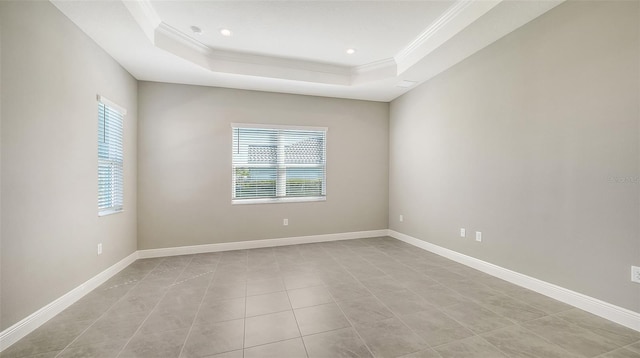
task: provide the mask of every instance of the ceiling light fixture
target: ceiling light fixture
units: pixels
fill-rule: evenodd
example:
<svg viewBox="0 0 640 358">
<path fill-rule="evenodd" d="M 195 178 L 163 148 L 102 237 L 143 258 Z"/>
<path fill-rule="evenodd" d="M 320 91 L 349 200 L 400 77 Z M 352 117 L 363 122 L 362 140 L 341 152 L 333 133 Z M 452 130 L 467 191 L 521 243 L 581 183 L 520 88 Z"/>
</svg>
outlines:
<svg viewBox="0 0 640 358">
<path fill-rule="evenodd" d="M 190 28 L 193 33 L 199 35 L 203 34 L 202 33 L 202 32 L 201 28 L 200 28 L 196 26 L 191 26 Z"/>
<path fill-rule="evenodd" d="M 354 48 L 350 48 L 346 50 L 346 52 L 348 55 L 352 55 L 355 54 L 356 50 Z"/>
<path fill-rule="evenodd" d="M 223 29 L 220 29 L 220 34 L 226 37 L 228 37 L 232 35 L 232 34 L 231 30 L 225 28 L 221 28 Z"/>
</svg>

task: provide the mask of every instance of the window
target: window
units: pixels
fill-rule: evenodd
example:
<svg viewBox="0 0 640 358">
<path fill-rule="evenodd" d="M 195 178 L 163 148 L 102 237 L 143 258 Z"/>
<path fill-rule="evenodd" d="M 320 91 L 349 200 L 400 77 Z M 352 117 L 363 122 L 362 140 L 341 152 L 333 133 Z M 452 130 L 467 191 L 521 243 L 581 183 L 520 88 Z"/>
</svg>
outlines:
<svg viewBox="0 0 640 358">
<path fill-rule="evenodd" d="M 102 97 L 98 96 L 98 215 L 101 216 L 123 211 L 123 118 L 126 113 L 126 111 Z"/>
<path fill-rule="evenodd" d="M 305 127 L 267 126 L 244 124 L 232 124 L 233 141 L 232 176 L 232 200 L 233 204 L 271 202 L 310 201 L 324 200 L 326 195 L 326 128 Z"/>
</svg>

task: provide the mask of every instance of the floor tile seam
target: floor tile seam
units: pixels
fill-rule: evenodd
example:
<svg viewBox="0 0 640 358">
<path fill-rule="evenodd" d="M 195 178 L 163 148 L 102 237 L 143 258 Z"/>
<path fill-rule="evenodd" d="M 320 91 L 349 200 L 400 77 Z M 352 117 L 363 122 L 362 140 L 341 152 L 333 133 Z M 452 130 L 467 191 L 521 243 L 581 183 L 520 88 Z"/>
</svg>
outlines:
<svg viewBox="0 0 640 358">
<path fill-rule="evenodd" d="M 124 294 L 117 300 L 106 309 L 95 321 L 84 330 L 80 333 L 68 344 L 55 356 L 55 358 L 59 357 L 64 351 L 72 346 L 74 342 L 76 342 L 80 336 L 81 336 L 85 333 L 99 321 L 103 317 L 117 304 L 128 294 L 128 292 L 132 290 L 138 286 L 147 276 L 151 274 L 151 273 L 163 260 L 159 260 L 157 264 L 142 278 L 132 287 Z"/>
<path fill-rule="evenodd" d="M 635 354 L 638 354 L 634 352 L 627 349 L 623 347 L 619 347 L 607 352 L 600 354 L 596 356 L 590 357 L 593 358 L 606 358 L 606 356 L 610 353 L 623 349 Z"/>
<path fill-rule="evenodd" d="M 367 287 L 357 278 L 349 271 L 347 270 L 348 274 L 349 274 L 356 280 L 377 300 L 392 314 L 393 318 L 395 318 L 411 332 L 415 335 L 425 344 L 430 347 L 428 343 L 411 328 L 412 327 L 407 326 L 405 322 L 401 320 L 397 314 L 392 310 L 383 302 Z M 375 358 L 372 350 L 366 342 L 359 333 L 356 325 L 352 325 L 354 329 L 365 345 Z M 383 272 L 388 275 L 384 270 L 380 269 Z M 344 316 L 348 319 L 346 315 Z M 410 354 L 415 352 L 410 352 Z M 390 319 L 392 318 L 387 318 Z"/>
<path fill-rule="evenodd" d="M 523 321 L 516 320 L 509 317 L 496 311 L 479 300 L 472 297 L 466 296 L 462 296 L 469 299 L 472 301 L 483 308 L 490 311 L 495 314 L 516 324 L 524 323 L 540 319 L 551 316 L 551 315 L 541 310 L 537 310 L 545 314 L 543 316 Z M 532 306 L 525 303 L 526 306 L 532 307 Z"/>
<path fill-rule="evenodd" d="M 245 279 L 245 289 L 244 304 L 243 321 L 243 325 L 242 346 L 242 355 L 244 358 L 244 351 L 246 343 L 247 323 L 247 316 L 246 318 L 247 310 L 247 295 L 246 297 L 247 291 L 247 282 Z"/>
<path fill-rule="evenodd" d="M 330 292 L 329 293 L 330 295 L 334 301 L 334 304 L 338 307 L 340 311 L 350 324 L 350 328 L 352 328 L 355 333 L 367 350 L 371 355 L 371 357 L 375 357 L 372 350 L 355 327 L 355 322 L 352 321 L 344 311 L 343 309 Z M 322 333 L 314 333 L 317 334 L 326 333 L 324 332 L 320 332 Z M 315 334 L 310 334 L 312 335 L 308 335 L 306 336 L 311 336 Z M 343 327 L 339 329 L 342 329 L 346 327 Z"/>
<path fill-rule="evenodd" d="M 483 307 L 483 308 L 488 309 L 502 317 L 514 321 L 496 312 L 495 312 L 478 300 L 463 294 L 457 290 L 448 286 L 442 282 L 434 278 L 430 277 L 426 274 L 418 271 L 414 269 L 408 265 L 400 261 L 396 260 L 401 264 L 407 267 L 413 271 L 437 282 L 444 287 L 451 290 L 464 297 L 470 299 Z M 491 287 L 481 282 L 478 284 L 480 284 L 486 287 L 491 290 L 509 297 L 517 301 L 544 313 L 546 315 L 542 317 L 544 317 L 552 315 L 522 300 L 507 294 L 505 291 L 498 290 Z M 446 268 L 446 266 L 435 264 L 440 267 L 446 270 L 455 274 L 456 272 Z M 449 261 L 456 262 L 450 259 L 444 258 Z M 415 293 L 417 292 L 411 291 Z"/>
<path fill-rule="evenodd" d="M 626 345 L 621 348 L 623 348 L 627 349 L 627 348 L 632 346 L 638 344 L 640 345 L 640 339 L 636 341 Z"/>
<path fill-rule="evenodd" d="M 396 318 L 406 327 L 413 333 L 417 336 L 429 347 L 433 349 L 433 347 L 427 342 L 414 330 L 409 326 L 394 312 L 372 292 L 363 284 L 363 285 L 378 301 L 382 303 L 382 305 L 390 311 L 392 315 Z M 445 312 L 441 310 L 436 306 L 430 303 L 423 298 L 412 290 L 408 288 L 406 289 L 413 293 L 417 295 L 423 300 L 431 306 L 444 314 L 453 320 L 464 328 L 472 332 L 476 336 L 481 336 L 457 320 L 450 316 Z M 508 320 L 514 324 L 509 326 L 498 328 L 500 329 L 510 327 L 519 323 Z M 384 269 L 378 268 L 387 275 L 389 275 Z M 492 311 L 492 312 L 496 314 L 500 317 L 502 316 Z M 496 347 L 500 352 L 504 353 L 504 352 Z M 362 282 L 356 278 L 361 284 Z M 505 354 L 507 357 L 509 355 Z M 443 285 L 444 286 L 448 288 L 447 286 Z M 554 343 L 548 342 L 552 344 Z"/>
<path fill-rule="evenodd" d="M 219 263 L 219 260 L 218 260 L 213 270 L 213 273 L 209 279 L 207 286 L 203 295 L 199 302 L 198 307 L 192 321 L 191 325 L 190 325 L 179 353 L 177 357 L 181 357 L 193 329 L 195 325 L 196 319 L 197 319 L 203 304 L 204 300 L 213 280 L 216 271 Z"/>
<path fill-rule="evenodd" d="M 169 290 L 165 290 L 160 298 L 146 316 L 133 334 L 129 338 L 124 345 L 120 350 L 116 356 L 116 357 L 120 357 L 126 348 L 129 344 L 142 328 L 149 318 L 151 316 L 162 300 L 167 294 Z M 179 275 L 175 278 L 173 282 L 177 281 L 179 277 L 184 271 L 188 265 L 188 262 Z M 190 257 L 189 264 L 193 259 L 193 257 Z M 162 262 L 164 261 L 166 260 L 162 260 Z M 186 336 L 185 341 L 186 343 Z M 184 346 L 184 341 L 183 344 Z"/>
<path fill-rule="evenodd" d="M 542 309 L 537 307 L 530 303 L 522 299 L 515 296 L 513 296 L 504 291 L 499 291 L 503 294 L 508 297 L 518 301 L 536 309 L 546 314 L 546 316 L 550 316 L 570 310 L 575 308 L 575 307 L 565 304 L 568 308 L 557 312 L 552 312 L 554 313 L 547 312 Z M 545 295 L 539 294 L 551 300 L 556 301 L 561 303 L 563 303 L 552 298 Z M 521 287 L 524 289 L 531 292 L 538 293 L 537 292 Z M 512 284 L 513 285 L 517 286 L 518 285 Z"/>
<path fill-rule="evenodd" d="M 569 310 L 564 310 L 566 311 L 557 312 L 553 314 L 549 315 L 549 317 L 552 317 L 557 318 L 581 329 L 587 330 L 587 331 L 605 339 L 609 339 L 609 338 L 599 333 L 593 328 L 590 327 L 592 326 L 586 327 L 570 320 L 562 317 L 560 316 L 559 315 Z M 635 341 L 626 345 L 620 346 L 620 348 L 629 346 L 638 343 L 640 343 L 640 338 Z M 579 310 L 578 308 L 574 307 L 570 308 L 572 309 Z M 610 323 L 612 322 L 607 321 Z"/>
<path fill-rule="evenodd" d="M 491 312 L 501 318 L 505 319 L 512 324 L 505 326 L 488 331 L 479 333 L 472 329 L 466 324 L 452 316 L 447 312 L 441 308 L 429 302 L 420 296 L 419 294 L 408 288 L 409 291 L 419 296 L 435 309 L 464 328 L 471 332 L 475 335 L 479 335 L 484 334 L 488 332 L 504 328 L 511 327 L 515 325 L 519 325 L 519 322 L 509 319 L 497 313 L 482 305 L 478 302 L 474 300 L 471 300 L 477 304 L 481 307 Z M 466 298 L 468 296 L 461 295 Z M 450 305 L 446 307 L 454 306 Z"/>
<path fill-rule="evenodd" d="M 437 345 L 428 345 L 437 352 L 437 348 L 463 340 L 475 337 L 481 339 L 488 344 L 500 352 L 506 357 L 509 357 L 509 354 L 496 345 L 487 340 L 484 336 L 496 331 L 498 331 L 518 326 L 528 331 L 532 335 L 542 339 L 544 341 L 551 345 L 555 346 L 570 354 L 570 352 L 554 343 L 547 340 L 522 326 L 518 323 L 512 322 L 513 324 L 506 326 L 479 333 L 469 328 L 461 322 L 443 312 L 443 313 L 469 331 L 474 335 L 465 338 Z"/>
<path fill-rule="evenodd" d="M 295 310 L 292 309 L 292 313 L 294 317 L 294 320 L 296 324 L 297 330 L 298 328 L 299 338 L 301 339 L 303 346 L 304 347 L 306 356 L 309 357 L 309 354 L 305 342 L 304 344 L 304 340 L 302 338 L 302 332 L 300 328 L 300 324 L 299 324 Z M 288 302 L 289 300 L 289 305 L 292 307 L 291 301 L 288 291 L 285 291 L 287 296 Z"/>
<path fill-rule="evenodd" d="M 570 355 L 577 356 L 581 356 L 581 354 L 573 353 L 567 349 L 555 343 L 548 339 L 525 327 L 521 323 L 517 323 L 510 326 L 499 328 L 479 334 L 482 337 L 491 333 L 497 331 L 517 326 L 523 329 L 529 333 L 528 336 L 533 336 L 538 338 L 552 346 L 554 346 Z M 500 349 L 497 346 L 495 347 Z M 494 346 L 496 345 L 491 344 Z"/>
<path fill-rule="evenodd" d="M 483 284 L 486 287 L 502 295 L 514 300 L 524 305 L 534 309 L 543 313 L 544 313 L 544 316 L 535 319 L 538 319 L 544 317 L 553 315 L 557 313 L 564 312 L 564 311 L 557 312 L 553 313 L 549 313 L 517 297 L 510 295 L 504 291 L 496 290 L 488 286 Z M 476 299 L 470 298 L 472 299 L 477 303 L 483 305 L 483 307 L 487 308 L 482 302 Z M 462 295 L 463 294 L 457 291 L 456 290 L 457 293 Z M 455 289 L 451 288 L 449 289 L 451 289 L 455 291 Z M 529 289 L 523 288 L 527 291 Z M 512 284 L 516 286 L 518 285 Z"/>
<path fill-rule="evenodd" d="M 523 323 L 525 322 L 520 322 L 505 316 L 486 306 L 480 301 L 472 297 L 463 294 L 459 292 L 452 288 L 446 287 L 448 286 L 443 285 L 444 287 L 453 291 L 460 295 L 464 298 L 469 300 L 473 303 L 490 312 L 512 323 L 512 325 L 517 324 Z M 432 305 L 436 308 L 440 310 L 448 316 L 455 320 L 456 319 L 451 316 L 446 312 L 442 310 L 434 305 Z M 542 317 L 536 318 L 537 319 L 543 318 L 549 316 L 548 314 Z M 419 296 L 420 296 L 417 292 L 413 292 Z M 454 305 L 450 305 L 446 307 L 450 307 Z M 533 320 L 528 320 L 528 322 Z"/>
</svg>

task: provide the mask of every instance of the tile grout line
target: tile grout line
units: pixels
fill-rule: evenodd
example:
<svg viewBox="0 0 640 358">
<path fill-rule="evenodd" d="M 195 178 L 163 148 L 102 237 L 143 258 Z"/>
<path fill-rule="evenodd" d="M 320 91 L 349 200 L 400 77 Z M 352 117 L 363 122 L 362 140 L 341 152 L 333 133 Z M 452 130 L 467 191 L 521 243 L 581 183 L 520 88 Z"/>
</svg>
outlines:
<svg viewBox="0 0 640 358">
<path fill-rule="evenodd" d="M 201 299 L 192 322 L 190 326 L 186 336 L 179 353 L 177 357 L 181 357 L 183 352 L 185 348 L 198 316 L 207 293 L 210 287 L 213 280 L 219 264 L 220 260 L 218 260 L 215 265 L 213 269 L 211 278 L 210 278 L 204 293 Z M 193 257 L 192 259 L 185 269 L 193 262 Z"/>
<path fill-rule="evenodd" d="M 571 352 L 556 344 L 536 334 L 525 327 L 519 322 L 514 321 L 486 307 L 480 302 L 465 295 L 437 280 L 433 279 L 443 286 L 452 290 L 461 295 L 465 298 L 470 299 L 475 303 L 495 314 L 500 317 L 504 318 L 513 323 L 513 324 L 480 333 L 477 333 L 464 325 L 464 324 L 440 309 L 440 308 L 433 305 L 436 309 L 460 325 L 473 333 L 474 335 L 467 338 L 478 337 L 508 357 L 509 355 L 501 349 L 485 339 L 482 335 L 499 330 L 505 329 L 510 327 L 517 326 L 521 327 L 535 336 L 552 345 L 555 346 L 564 351 L 571 354 Z M 411 267 L 390 256 L 393 259 L 402 265 L 422 275 L 426 275 L 415 270 Z M 451 342 L 436 346 L 432 346 L 427 343 L 431 348 L 442 346 L 453 342 Z M 442 265 L 438 265 L 439 267 L 448 271 L 452 272 Z M 409 288 L 405 288 L 418 296 L 421 296 Z M 545 312 L 546 316 L 540 317 L 538 319 L 550 316 L 552 315 Z M 499 293 L 501 292 L 487 286 L 489 289 Z M 417 334 L 411 327 L 407 327 L 413 332 Z M 377 268 L 388 275 L 390 275 L 380 268 Z M 396 317 L 402 322 L 405 323 L 400 317 Z M 365 257 L 364 260 L 372 264 Z M 396 314 L 390 310 L 394 315 Z M 382 254 L 389 256 L 385 253 Z"/>
<path fill-rule="evenodd" d="M 289 245 L 298 248 L 296 251 L 301 258 L 308 260 L 302 264 L 294 263 L 284 264 L 285 266 L 292 265 L 295 270 L 295 266 L 308 266 L 309 270 L 305 270 L 304 274 L 319 276 L 322 285 L 317 285 L 326 288 L 330 287 L 324 279 L 325 275 L 331 275 L 333 271 L 322 269 L 323 265 L 335 263 L 366 290 L 371 296 L 377 302 L 391 313 L 391 317 L 396 319 L 411 332 L 417 336 L 424 343 L 426 343 L 427 349 L 435 351 L 435 347 L 440 347 L 460 341 L 468 338 L 477 337 L 498 351 L 508 356 L 508 354 L 495 345 L 489 342 L 484 336 L 493 332 L 510 328 L 518 327 L 526 331 L 528 335 L 535 337 L 567 353 L 571 353 L 570 351 L 539 335 L 525 327 L 524 324 L 549 317 L 553 317 L 561 320 L 572 327 L 576 327 L 602 338 L 608 338 L 593 330 L 590 325 L 586 326 L 580 325 L 560 316 L 561 313 L 578 308 L 572 307 L 556 312 L 550 313 L 513 296 L 507 292 L 484 283 L 489 281 L 476 280 L 479 284 L 498 295 L 502 295 L 529 307 L 533 308 L 544 313 L 544 316 L 522 322 L 513 320 L 508 317 L 496 312 L 473 296 L 469 296 L 460 292 L 454 288 L 449 287 L 445 282 L 456 281 L 455 277 L 447 280 L 445 276 L 437 279 L 431 277 L 427 274 L 402 261 L 400 255 L 408 255 L 412 262 L 415 256 L 415 263 L 419 265 L 420 260 L 428 261 L 428 257 L 420 255 L 413 255 L 413 252 L 406 250 L 404 245 L 397 246 L 397 251 L 393 245 L 385 245 L 386 241 L 375 241 L 372 243 L 368 243 L 358 240 L 359 245 L 341 245 L 341 248 L 347 249 L 352 252 L 357 258 L 377 269 L 385 276 L 398 281 L 397 276 L 402 280 L 403 273 L 401 270 L 406 269 L 408 274 L 414 273 L 418 275 L 417 280 L 423 277 L 430 279 L 435 283 L 455 293 L 494 314 L 509 321 L 511 324 L 483 332 L 477 333 L 466 326 L 443 310 L 439 305 L 436 305 L 424 298 L 413 289 L 406 285 L 412 281 L 400 281 L 402 289 L 383 290 L 381 294 L 389 292 L 396 292 L 400 290 L 406 290 L 414 294 L 423 302 L 472 333 L 471 336 L 464 338 L 437 345 L 431 345 L 401 319 L 399 314 L 394 311 L 363 283 L 367 278 L 360 279 L 352 271 L 352 269 L 342 263 L 350 260 L 342 256 L 335 256 L 334 251 L 330 250 L 334 246 L 330 246 L 326 243 Z M 117 353 L 118 357 L 122 355 L 124 351 L 134 338 L 140 331 L 151 315 L 155 312 L 162 301 L 168 293 L 171 287 L 190 279 L 190 278 L 177 282 L 181 275 L 185 274 L 197 255 L 193 254 L 183 256 L 191 256 L 185 266 L 180 272 L 172 284 L 169 284 L 159 300 L 144 318 L 133 334 L 126 341 L 123 346 Z M 167 258 L 163 258 L 148 272 L 111 305 L 94 321 L 59 352 L 55 355 L 58 357 L 66 350 L 101 319 L 116 305 L 124 300 L 124 299 L 131 291 L 137 287 L 164 262 L 166 262 Z M 206 296 L 210 291 L 216 278 L 217 268 L 221 265 L 222 258 L 215 263 L 215 268 L 208 273 L 214 272 L 208 283 L 205 292 L 198 305 L 196 313 L 184 339 L 179 355 L 183 354 L 187 342 L 194 328 L 196 320 L 202 308 Z M 349 323 L 353 330 L 372 356 L 374 353 L 355 327 L 357 326 L 346 314 L 338 302 L 347 300 L 337 300 L 334 294 L 327 290 L 334 303 Z M 290 298 L 289 291 L 283 281 L 284 289 L 299 332 L 307 356 L 310 355 L 304 342 L 304 337 L 316 335 L 334 331 L 346 328 L 347 327 L 338 328 L 303 336 Z M 244 356 L 245 350 L 245 343 L 247 324 L 247 307 L 248 287 L 248 274 L 244 281 L 244 306 L 242 356 Z M 441 269 L 454 274 L 462 276 L 465 280 L 473 281 L 463 274 L 464 273 L 453 270 L 454 267 L 437 261 L 433 265 L 432 270 Z M 629 347 L 640 342 L 638 339 L 637 341 L 624 345 L 617 346 L 611 350 L 598 355 L 598 357 L 603 356 L 611 352 Z M 283 280 L 282 272 L 283 265 L 277 258 L 277 254 L 275 250 L 271 250 L 278 266 L 278 272 L 274 273 Z M 245 272 L 249 272 L 248 253 L 256 249 L 248 250 L 233 250 L 239 252 L 244 252 L 244 256 L 247 260 L 247 265 L 245 265 Z M 376 266 L 376 258 L 384 260 L 389 257 L 389 265 Z M 313 253 L 318 249 L 322 249 L 322 253 L 326 254 L 326 258 L 324 255 L 317 256 Z M 254 347 L 290 340 L 291 338 L 258 345 Z M 320 303 L 309 306 L 299 308 L 315 307 L 327 303 Z M 310 249 L 310 251 L 300 251 L 301 246 Z M 357 250 L 366 248 L 363 255 Z M 286 272 L 293 274 L 290 267 Z M 301 289 L 318 286 L 308 286 L 299 288 Z M 423 351 L 419 350 L 406 354 L 410 354 Z M 386 253 L 385 248 L 391 250 Z M 398 265 L 398 270 L 395 269 L 395 265 Z M 326 279 L 335 279 L 330 276 Z M 264 278 L 256 281 L 262 281 L 267 278 Z M 262 314 L 263 315 L 271 314 L 274 312 Z M 392 238 L 388 238 L 396 241 L 400 241 Z M 372 279 L 378 277 L 372 275 Z M 340 283 L 339 279 L 334 283 Z M 427 266 L 425 272 L 429 271 Z M 289 261 L 287 258 L 282 260 Z M 262 315 L 252 316 L 255 317 Z"/>
<path fill-rule="evenodd" d="M 162 296 L 149 312 L 145 318 L 120 350 L 116 356 L 116 357 L 120 357 L 124 351 L 136 335 L 141 329 L 144 325 L 148 319 L 159 305 L 162 300 L 166 296 L 170 289 L 168 288 L 162 295 Z M 194 259 L 191 257 L 189 261 L 180 272 L 180 275 L 177 275 L 176 279 L 174 279 L 173 284 L 177 281 L 180 276 L 186 269 L 190 263 Z M 166 257 L 162 262 L 167 261 Z M 185 340 L 186 343 L 186 337 Z"/>
<path fill-rule="evenodd" d="M 392 310 L 362 283 L 355 275 L 354 278 L 360 282 L 372 295 L 377 300 L 391 312 L 391 314 L 413 333 L 423 340 L 429 348 L 439 354 L 434 348 L 455 342 L 454 341 L 435 346 L 432 345 L 427 342 L 414 330 L 410 327 Z M 443 314 L 473 334 L 470 336 L 466 338 L 477 337 L 486 341 L 483 337 L 443 311 L 438 307 L 427 301 L 411 289 L 405 286 L 405 289 L 415 294 L 435 309 Z M 417 271 L 411 267 L 399 261 L 393 257 L 377 249 L 383 254 L 388 256 L 395 261 L 420 275 L 425 276 L 425 274 Z M 510 320 L 508 320 L 514 324 L 507 326 L 498 328 L 495 330 L 511 327 L 518 324 Z M 385 273 L 386 276 L 393 277 L 387 272 L 381 268 L 376 266 L 381 272 Z M 446 285 L 434 279 L 432 279 L 441 285 L 448 288 Z M 369 263 L 375 266 L 375 264 L 371 263 L 368 259 L 361 257 L 362 258 Z M 504 353 L 499 348 L 495 347 L 499 352 Z M 500 317 L 503 317 L 497 313 L 492 311 L 492 312 Z M 493 331 L 492 329 L 491 331 L 483 332 L 483 334 Z M 442 265 L 437 265 L 442 268 L 445 269 Z M 353 275 L 346 267 L 348 272 Z M 489 341 L 487 343 L 493 346 Z M 408 353 L 409 355 L 416 352 Z M 466 298 L 468 296 L 461 295 Z M 395 292 L 393 291 L 385 291 L 388 292 Z"/>
<path fill-rule="evenodd" d="M 472 333 L 473 335 L 466 338 L 476 337 L 480 338 L 498 351 L 502 353 L 507 357 L 510 357 L 507 353 L 502 351 L 501 349 L 489 342 L 479 333 L 477 333 L 469 328 L 464 324 L 448 314 L 442 310 L 438 307 L 432 304 L 427 301 L 427 303 L 440 312 L 458 324 Z M 419 336 L 414 330 L 410 327 L 398 316 L 391 310 L 381 301 L 371 292 L 388 310 L 410 330 L 415 334 Z M 388 256 L 395 261 L 413 271 L 423 276 L 427 275 L 420 272 L 390 256 L 383 252 L 382 253 Z M 459 294 L 467 300 L 468 296 L 464 295 L 449 287 L 443 283 L 430 277 L 428 277 L 444 287 L 450 289 Z M 483 334 L 510 327 L 520 324 L 509 319 L 507 320 L 514 324 L 508 326 L 502 327 L 482 333 Z M 433 346 L 425 341 L 429 347 L 434 351 L 439 354 L 434 348 L 437 347 L 443 346 L 447 344 L 453 343 L 456 341 L 452 341 L 441 345 Z M 487 309 L 498 316 L 504 318 L 503 316 L 481 305 L 481 307 Z M 405 288 L 409 291 L 417 295 L 422 298 L 421 296 L 406 286 Z M 378 268 L 388 276 L 392 277 L 385 271 L 380 268 Z M 441 265 L 436 265 L 445 270 L 447 269 Z M 472 299 L 477 304 L 481 304 L 476 301 Z M 370 262 L 365 257 L 365 261 Z"/>
<path fill-rule="evenodd" d="M 309 356 L 308 350 L 304 341 L 302 332 L 300 328 L 300 327 L 295 310 L 292 305 L 288 290 L 286 290 L 286 282 L 285 284 L 285 290 L 290 307 L 291 305 L 291 310 L 295 320 L 298 331 L 300 335 L 300 339 L 305 350 L 305 353 L 308 358 Z"/>
<path fill-rule="evenodd" d="M 343 309 L 338 302 L 332 293 L 328 290 L 327 290 L 334 301 L 334 302 L 344 316 L 350 324 L 352 329 L 365 347 L 372 357 L 375 357 L 372 350 L 363 338 L 355 327 L 355 323 L 346 315 Z M 337 263 L 355 279 L 359 282 L 359 280 L 349 271 L 342 265 L 340 263 L 331 253 L 325 250 Z M 364 288 L 369 290 L 366 287 Z"/>
<path fill-rule="evenodd" d="M 132 287 L 124 294 L 105 310 L 94 322 L 81 332 L 68 344 L 59 352 L 56 354 L 55 358 L 59 357 L 64 351 L 70 348 L 72 344 L 78 340 L 78 338 L 88 331 L 92 327 L 102 318 L 117 304 L 132 290 L 138 286 L 164 259 L 158 261 L 158 263 L 146 274 Z M 130 264 L 121 271 L 121 272 L 128 267 L 132 265 Z M 95 291 L 95 289 L 90 292 L 87 295 Z"/>
<path fill-rule="evenodd" d="M 395 318 L 403 325 L 419 338 L 422 342 L 426 344 L 429 349 L 431 349 L 431 345 L 430 345 L 419 335 L 400 318 L 394 311 L 390 309 L 388 305 L 379 299 L 367 286 L 363 284 L 361 280 L 354 275 L 348 268 L 341 264 L 340 264 L 352 277 L 366 289 L 369 293 L 373 297 L 393 315 L 393 317 L 389 319 Z M 371 349 L 357 331 L 354 325 L 354 330 L 356 331 L 363 341 L 369 350 L 373 353 Z M 375 266 L 375 265 L 368 260 L 359 255 L 360 259 L 361 258 L 371 265 Z M 391 277 L 387 272 L 376 266 L 377 269 L 384 273 L 387 276 Z M 413 354 L 422 350 L 418 350 L 410 352 L 403 355 Z M 381 251 L 377 247 L 376 250 Z M 392 256 L 391 258 L 395 260 Z"/>
</svg>

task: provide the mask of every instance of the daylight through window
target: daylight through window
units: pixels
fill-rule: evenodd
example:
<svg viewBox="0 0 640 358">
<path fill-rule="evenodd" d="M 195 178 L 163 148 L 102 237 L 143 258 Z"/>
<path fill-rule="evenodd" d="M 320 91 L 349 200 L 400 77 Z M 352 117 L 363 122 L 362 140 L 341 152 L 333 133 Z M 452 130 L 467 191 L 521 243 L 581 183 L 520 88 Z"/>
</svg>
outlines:
<svg viewBox="0 0 640 358">
<path fill-rule="evenodd" d="M 112 104 L 105 99 L 99 97 L 98 108 L 98 212 L 100 216 L 123 211 L 123 118 L 125 114 L 124 110 Z"/>
<path fill-rule="evenodd" d="M 326 128 L 307 127 L 265 126 L 232 124 L 233 142 L 232 174 L 233 178 L 232 198 L 234 203 L 325 200 L 326 192 Z"/>
</svg>

